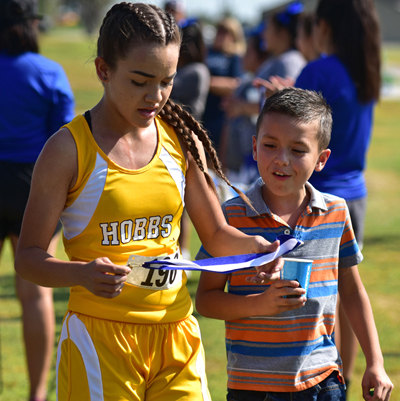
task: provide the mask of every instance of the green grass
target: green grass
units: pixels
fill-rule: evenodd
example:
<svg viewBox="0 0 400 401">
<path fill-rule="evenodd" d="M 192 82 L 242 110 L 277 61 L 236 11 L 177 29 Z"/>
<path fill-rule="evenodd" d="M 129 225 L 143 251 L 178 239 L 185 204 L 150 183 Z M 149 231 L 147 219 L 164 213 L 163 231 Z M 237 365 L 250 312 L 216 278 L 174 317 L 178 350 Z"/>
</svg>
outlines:
<svg viewBox="0 0 400 401">
<path fill-rule="evenodd" d="M 62 64 L 69 78 L 76 101 L 76 114 L 82 113 L 89 108 L 94 106 L 101 98 L 103 91 L 102 85 L 97 77 L 94 66 L 94 60 L 96 56 L 96 39 L 85 35 L 81 30 L 73 29 L 59 28 L 51 33 L 42 37 L 41 46 L 43 54 L 47 55 Z"/>
<path fill-rule="evenodd" d="M 383 55 L 384 59 L 384 62 L 386 62 L 391 65 L 400 65 L 400 49 L 398 45 L 399 44 L 389 44 L 384 47 Z"/>
<path fill-rule="evenodd" d="M 360 266 L 360 272 L 373 306 L 376 322 L 385 359 L 385 367 L 395 386 L 391 400 L 400 401 L 400 292 L 398 288 L 400 281 L 400 159 L 399 155 L 400 141 L 400 101 L 382 101 L 377 108 L 373 138 L 368 159 L 367 179 L 369 192 L 364 251 L 365 260 Z M 14 291 L 14 273 L 10 247 L 7 242 L 0 261 L 0 322 L 2 391 L 0 397 L 1 401 L 23 401 L 27 399 L 28 388 L 21 331 L 20 310 Z M 81 113 L 95 104 L 102 97 L 102 87 L 95 74 L 93 64 L 95 50 L 94 41 L 75 29 L 58 29 L 43 37 L 42 42 L 42 53 L 62 63 L 67 73 L 76 97 L 76 112 Z M 226 386 L 224 332 L 223 322 L 204 318 L 195 313 L 201 327 L 203 340 L 206 352 L 209 387 L 214 401 L 225 400 Z M 362 401 L 360 385 L 365 365 L 361 351 L 358 356 L 353 384 L 350 390 L 349 401 Z M 55 289 L 54 294 L 58 334 L 66 307 L 68 296 L 68 289 Z M 400 65 L 400 47 L 390 47 L 385 53 L 385 60 L 393 65 Z M 53 365 L 49 382 L 49 401 L 55 401 L 55 374 Z M 190 293 L 194 296 L 199 274 L 195 272 L 188 283 Z M 192 256 L 196 253 L 199 246 L 198 239 L 194 232 L 191 244 Z M 60 242 L 57 257 L 65 258 Z"/>
</svg>

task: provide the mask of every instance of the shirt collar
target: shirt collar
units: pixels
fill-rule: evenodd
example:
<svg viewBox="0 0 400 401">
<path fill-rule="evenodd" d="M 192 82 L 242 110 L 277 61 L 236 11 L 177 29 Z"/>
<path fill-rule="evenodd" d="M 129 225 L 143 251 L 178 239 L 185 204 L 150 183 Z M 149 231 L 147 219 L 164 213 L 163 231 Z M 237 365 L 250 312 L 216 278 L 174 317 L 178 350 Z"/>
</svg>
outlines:
<svg viewBox="0 0 400 401">
<path fill-rule="evenodd" d="M 271 215 L 270 210 L 265 203 L 262 196 L 262 186 L 265 184 L 260 176 L 255 182 L 251 188 L 246 192 L 246 194 L 252 203 L 254 210 L 247 204 L 245 204 L 246 212 L 246 216 L 251 217 L 257 217 L 258 215 L 267 214 Z"/>
<path fill-rule="evenodd" d="M 251 217 L 256 217 L 259 215 L 267 214 L 272 215 L 270 210 L 263 200 L 262 193 L 262 187 L 264 183 L 260 176 L 255 182 L 251 188 L 245 193 L 251 201 L 255 211 L 249 205 L 245 204 L 246 212 L 246 216 Z M 310 214 L 313 208 L 317 208 L 322 210 L 327 211 L 326 203 L 323 196 L 321 192 L 317 190 L 308 182 L 305 183 L 306 187 L 311 194 L 311 198 L 307 208 Z M 258 213 L 257 215 L 256 210 Z"/>
<path fill-rule="evenodd" d="M 314 188 L 309 182 L 306 182 L 306 187 L 309 191 L 311 195 L 311 198 L 308 207 L 312 209 L 315 208 L 322 209 L 320 210 L 327 211 L 328 209 L 325 200 L 322 193 Z"/>
</svg>

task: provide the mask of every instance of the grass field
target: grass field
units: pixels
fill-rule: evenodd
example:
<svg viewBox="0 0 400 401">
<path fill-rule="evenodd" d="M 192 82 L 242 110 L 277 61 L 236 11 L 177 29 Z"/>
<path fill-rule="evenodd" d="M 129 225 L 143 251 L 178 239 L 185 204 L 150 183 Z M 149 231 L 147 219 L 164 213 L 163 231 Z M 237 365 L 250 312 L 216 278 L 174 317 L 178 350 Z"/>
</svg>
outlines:
<svg viewBox="0 0 400 401">
<path fill-rule="evenodd" d="M 400 250 L 400 156 L 400 100 L 384 100 L 377 106 L 373 138 L 369 154 L 367 176 L 369 193 L 364 252 L 365 260 L 360 266 L 361 275 L 370 297 L 373 306 L 376 322 L 385 359 L 385 367 L 395 386 L 391 400 L 400 401 Z M 7 243 L 0 261 L 0 343 L 1 351 L 0 386 L 0 401 L 23 401 L 27 399 L 28 388 L 21 334 L 20 308 L 15 295 L 12 257 L 10 247 Z M 78 30 L 58 30 L 42 38 L 42 49 L 44 54 L 60 62 L 66 70 L 76 97 L 76 112 L 81 113 L 95 104 L 102 97 L 102 88 L 95 75 L 93 65 L 95 50 L 94 42 L 84 36 Z M 225 399 L 225 365 L 224 326 L 222 322 L 203 318 L 195 313 L 201 326 L 207 361 L 207 371 L 210 389 L 214 401 L 221 401 Z M 360 385 L 365 364 L 361 351 L 358 356 L 349 401 L 362 401 Z M 58 334 L 68 298 L 68 289 L 55 289 L 54 294 Z M 386 53 L 385 62 L 391 65 L 400 67 L 400 47 L 396 48 L 391 47 Z M 55 401 L 55 374 L 53 366 L 49 383 L 49 401 Z M 198 274 L 194 273 L 188 284 L 190 292 L 194 296 L 196 289 Z M 200 245 L 197 236 L 193 234 L 191 248 L 193 256 Z M 57 257 L 66 258 L 60 246 Z"/>
</svg>

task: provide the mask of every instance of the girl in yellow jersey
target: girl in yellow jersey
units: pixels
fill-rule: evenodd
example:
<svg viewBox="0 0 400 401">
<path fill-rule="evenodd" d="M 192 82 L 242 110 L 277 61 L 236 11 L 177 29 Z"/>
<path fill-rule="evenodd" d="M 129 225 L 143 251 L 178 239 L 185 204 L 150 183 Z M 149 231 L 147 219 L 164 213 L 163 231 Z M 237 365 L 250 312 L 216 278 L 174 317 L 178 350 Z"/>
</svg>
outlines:
<svg viewBox="0 0 400 401">
<path fill-rule="evenodd" d="M 39 285 L 50 287 L 71 287 L 69 305 L 63 324 L 57 355 L 57 400 L 164 400 L 210 400 L 206 382 L 203 352 L 198 325 L 192 315 L 192 304 L 186 285 L 186 274 L 182 271 L 142 269 L 141 262 L 150 258 L 180 258 L 178 242 L 182 212 L 185 207 L 205 247 L 215 256 L 273 251 L 277 244 L 270 244 L 261 237 L 249 237 L 226 224 L 206 168 L 205 149 L 209 154 L 218 174 L 225 179 L 215 152 L 205 131 L 192 117 L 169 99 L 179 55 L 180 35 L 173 18 L 157 7 L 143 4 L 120 3 L 112 7 L 105 17 L 100 32 L 95 63 L 97 75 L 104 85 L 104 96 L 96 106 L 59 130 L 47 143 L 36 165 L 16 257 L 16 270 L 22 277 Z M 60 261 L 46 252 L 59 217 L 62 221 L 64 245 L 70 261 Z M 278 263 L 267 267 L 272 270 L 281 267 Z"/>
</svg>

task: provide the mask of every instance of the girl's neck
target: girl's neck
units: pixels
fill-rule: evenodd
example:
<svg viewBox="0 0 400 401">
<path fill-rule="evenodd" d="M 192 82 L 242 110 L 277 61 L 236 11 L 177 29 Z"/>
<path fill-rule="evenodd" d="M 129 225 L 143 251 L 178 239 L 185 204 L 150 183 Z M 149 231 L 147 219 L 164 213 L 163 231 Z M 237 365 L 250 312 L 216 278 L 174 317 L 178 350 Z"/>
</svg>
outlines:
<svg viewBox="0 0 400 401">
<path fill-rule="evenodd" d="M 134 127 L 123 120 L 121 116 L 115 115 L 108 108 L 106 113 L 101 102 L 91 110 L 92 122 L 92 132 L 93 138 L 99 147 L 109 159 L 121 167 L 132 170 L 137 170 L 142 168 L 150 163 L 157 151 L 158 141 L 158 135 L 156 126 L 154 121 L 150 126 L 141 128 Z"/>
<path fill-rule="evenodd" d="M 336 49 L 334 45 L 329 43 L 326 45 L 324 49 L 325 49 L 322 53 L 326 55 L 327 56 L 332 56 L 336 54 Z"/>
<path fill-rule="evenodd" d="M 279 56 L 284 53 L 285 53 L 293 48 L 293 44 L 291 35 L 289 33 L 286 29 L 282 28 L 281 28 L 276 31 L 277 38 L 276 36 L 276 41 L 273 47 L 272 51 L 274 55 L 275 56 Z"/>
<path fill-rule="evenodd" d="M 136 127 L 129 123 L 114 109 L 110 109 L 103 96 L 101 101 L 95 106 L 91 110 L 92 124 L 97 126 L 98 131 L 105 131 L 107 136 L 122 137 L 126 135 L 139 138 L 141 135 L 148 131 L 149 127 L 141 128 L 143 127 Z"/>
</svg>

